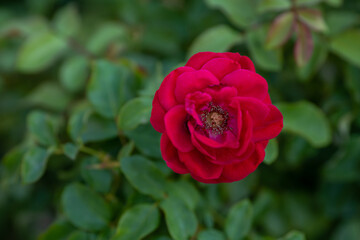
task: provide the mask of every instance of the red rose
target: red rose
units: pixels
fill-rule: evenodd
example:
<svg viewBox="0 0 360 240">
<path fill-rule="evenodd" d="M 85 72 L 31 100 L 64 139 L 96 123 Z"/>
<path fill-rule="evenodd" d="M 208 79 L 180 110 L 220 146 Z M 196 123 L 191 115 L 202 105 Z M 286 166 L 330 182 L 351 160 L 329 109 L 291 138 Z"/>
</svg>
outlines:
<svg viewBox="0 0 360 240">
<path fill-rule="evenodd" d="M 241 180 L 255 170 L 259 164 L 263 161 L 268 140 L 278 136 L 283 126 L 283 117 L 279 110 L 271 103 L 266 80 L 255 72 L 254 65 L 250 59 L 237 53 L 224 53 L 200 52 L 191 57 L 184 67 L 179 67 L 166 76 L 154 98 L 150 121 L 155 130 L 163 133 L 161 139 L 161 150 L 163 158 L 169 167 L 175 172 L 181 174 L 190 173 L 195 180 L 206 183 L 231 182 Z"/>
</svg>

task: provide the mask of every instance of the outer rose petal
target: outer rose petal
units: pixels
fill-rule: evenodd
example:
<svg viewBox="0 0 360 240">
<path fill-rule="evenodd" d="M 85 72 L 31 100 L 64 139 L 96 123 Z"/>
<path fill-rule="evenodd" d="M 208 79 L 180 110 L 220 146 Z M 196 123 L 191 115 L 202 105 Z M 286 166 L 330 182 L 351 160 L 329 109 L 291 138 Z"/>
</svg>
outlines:
<svg viewBox="0 0 360 240">
<path fill-rule="evenodd" d="M 187 94 L 192 93 L 210 86 L 219 84 L 219 82 L 217 78 L 207 70 L 198 70 L 200 71 L 188 72 L 184 73 L 178 77 L 176 84 L 175 91 L 175 95 L 176 99 L 179 103 L 183 103 L 185 98 Z"/>
<path fill-rule="evenodd" d="M 163 158 L 165 161 L 168 167 L 169 167 L 175 172 L 179 174 L 184 174 L 189 172 L 183 163 L 179 160 L 178 153 L 177 149 L 175 148 L 168 137 L 166 133 L 165 133 L 161 136 L 160 147 Z"/>
<path fill-rule="evenodd" d="M 150 120 L 150 122 L 156 131 L 163 133 L 165 132 L 165 126 L 164 121 L 165 111 L 161 105 L 158 98 L 158 90 L 155 94 L 152 105 L 153 106 L 152 109 Z"/>
<path fill-rule="evenodd" d="M 206 52 L 201 52 L 194 54 L 187 62 L 185 66 L 195 68 L 193 69 L 199 70 L 205 63 L 214 58 L 221 58 L 226 57 L 226 55 L 222 53 Z"/>
<path fill-rule="evenodd" d="M 250 97 L 237 97 L 232 99 L 234 100 L 232 101 L 236 101 L 239 103 L 241 111 L 248 111 L 251 116 L 254 122 L 254 126 L 257 126 L 258 124 L 262 124 L 265 119 L 269 113 L 270 110 L 269 110 L 268 106 L 261 101 L 257 99 Z"/>
<path fill-rule="evenodd" d="M 258 166 L 263 160 L 265 156 L 265 152 L 263 148 L 262 144 L 257 144 L 254 153 L 247 159 L 238 163 L 225 166 L 222 174 L 219 180 L 221 182 L 231 182 L 238 181 L 244 178 L 254 171 L 255 171 Z"/>
<path fill-rule="evenodd" d="M 237 70 L 227 75 L 222 79 L 221 83 L 225 85 L 232 86 L 236 87 L 238 91 L 238 95 L 240 96 L 257 98 L 261 100 L 265 99 L 268 93 L 268 86 L 266 80 L 258 74 L 254 72 L 248 70 L 240 69 L 242 70 Z"/>
<path fill-rule="evenodd" d="M 228 58 L 215 58 L 213 59 L 212 59 L 203 65 L 201 69 L 210 71 L 214 75 L 219 79 L 221 79 L 226 75 L 236 70 L 241 69 L 241 67 L 239 63 L 235 61 Z"/>
<path fill-rule="evenodd" d="M 208 161 L 205 156 L 198 151 L 197 150 L 193 150 L 193 151 L 185 153 L 179 152 L 179 156 L 180 160 L 184 163 L 187 168 L 189 169 L 190 173 L 205 179 L 215 179 L 219 177 L 221 175 L 223 167 L 219 165 L 216 165 Z"/>
<path fill-rule="evenodd" d="M 171 72 L 166 76 L 159 89 L 158 92 L 159 101 L 165 110 L 169 110 L 172 107 L 178 104 L 175 97 L 174 92 L 178 76 L 186 72 L 190 72 L 195 70 L 194 69 L 189 67 L 179 67 Z"/>
<path fill-rule="evenodd" d="M 191 151 L 194 147 L 191 143 L 191 137 L 186 125 L 187 121 L 187 114 L 184 108 L 184 106 L 180 105 L 173 107 L 169 112 L 166 113 L 165 118 L 165 126 L 166 132 L 169 138 L 173 144 L 178 150 L 183 152 L 187 152 Z"/>
<path fill-rule="evenodd" d="M 255 72 L 255 68 L 253 62 L 246 56 L 242 56 L 238 53 L 234 53 L 228 52 L 227 53 L 223 53 L 228 57 L 236 61 L 239 63 L 240 63 L 242 69 L 250 70 L 251 71 Z"/>
<path fill-rule="evenodd" d="M 263 125 L 256 128 L 255 129 L 253 135 L 253 141 L 259 141 L 268 140 L 276 137 L 281 131 L 283 127 L 283 117 L 280 111 L 273 105 L 268 105 L 270 111 Z"/>
</svg>

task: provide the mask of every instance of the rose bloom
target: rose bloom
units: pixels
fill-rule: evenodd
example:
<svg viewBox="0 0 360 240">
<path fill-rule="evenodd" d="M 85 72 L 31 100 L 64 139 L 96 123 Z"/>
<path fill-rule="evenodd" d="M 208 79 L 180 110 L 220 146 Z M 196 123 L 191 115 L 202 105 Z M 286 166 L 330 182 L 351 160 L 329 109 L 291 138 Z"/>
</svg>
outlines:
<svg viewBox="0 0 360 240">
<path fill-rule="evenodd" d="M 150 121 L 155 130 L 162 133 L 161 142 L 161 153 L 167 165 L 175 172 L 181 174 L 190 173 L 195 180 L 205 183 L 231 182 L 241 180 L 254 171 L 263 160 L 265 156 L 265 149 L 269 140 L 277 136 L 283 128 L 283 117 L 279 110 L 272 104 L 268 92 L 268 85 L 266 80 L 255 72 L 254 65 L 250 59 L 237 53 L 223 53 L 201 52 L 192 56 L 184 67 L 179 67 L 166 76 L 160 87 L 155 94 Z"/>
</svg>

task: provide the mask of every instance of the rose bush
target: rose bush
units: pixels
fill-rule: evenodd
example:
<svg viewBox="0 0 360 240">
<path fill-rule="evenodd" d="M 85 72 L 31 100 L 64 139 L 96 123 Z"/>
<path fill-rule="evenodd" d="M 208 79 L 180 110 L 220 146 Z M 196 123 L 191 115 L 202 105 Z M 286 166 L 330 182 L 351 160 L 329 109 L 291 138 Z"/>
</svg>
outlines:
<svg viewBox="0 0 360 240">
<path fill-rule="evenodd" d="M 155 94 L 150 121 L 155 130 L 162 133 L 161 142 L 161 150 L 163 158 L 168 166 L 175 172 L 181 174 L 190 173 L 195 180 L 206 183 L 231 182 L 241 180 L 255 170 L 264 158 L 268 140 L 278 136 L 283 126 L 283 117 L 279 110 L 271 103 L 266 80 L 255 72 L 255 67 L 250 59 L 237 53 L 223 53 L 201 52 L 192 56 L 184 67 L 179 67 L 166 76 L 160 87 Z"/>
</svg>

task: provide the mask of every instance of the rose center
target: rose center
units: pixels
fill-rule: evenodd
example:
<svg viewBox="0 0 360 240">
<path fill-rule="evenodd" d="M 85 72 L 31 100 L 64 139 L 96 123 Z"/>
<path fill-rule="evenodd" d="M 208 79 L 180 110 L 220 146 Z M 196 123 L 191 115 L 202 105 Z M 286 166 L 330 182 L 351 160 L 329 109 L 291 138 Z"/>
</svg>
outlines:
<svg viewBox="0 0 360 240">
<path fill-rule="evenodd" d="M 229 116 L 228 112 L 224 110 L 221 106 L 210 103 L 203 111 L 201 115 L 202 121 L 206 130 L 210 133 L 216 135 L 222 134 L 225 130 L 229 129 L 228 126 L 228 122 Z"/>
<path fill-rule="evenodd" d="M 212 112 L 208 114 L 207 121 L 208 124 L 214 127 L 218 127 L 222 126 L 222 125 L 224 121 L 225 120 L 223 115 L 217 112 Z"/>
</svg>

